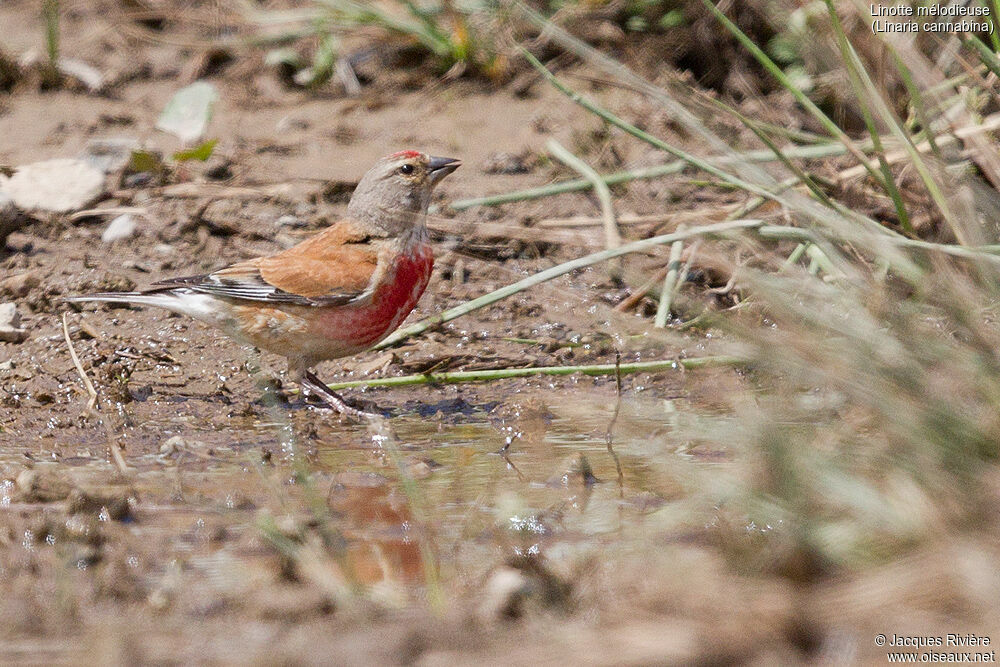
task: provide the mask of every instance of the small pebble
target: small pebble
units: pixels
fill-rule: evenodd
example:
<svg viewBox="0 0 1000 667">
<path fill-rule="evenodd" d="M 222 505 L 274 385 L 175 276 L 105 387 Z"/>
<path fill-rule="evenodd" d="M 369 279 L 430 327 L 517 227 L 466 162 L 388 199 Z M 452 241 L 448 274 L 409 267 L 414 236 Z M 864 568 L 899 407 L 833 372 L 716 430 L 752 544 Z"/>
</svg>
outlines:
<svg viewBox="0 0 1000 667">
<path fill-rule="evenodd" d="M 307 222 L 293 215 L 281 215 L 275 222 L 275 226 L 292 227 L 303 227 L 307 225 Z"/>
<path fill-rule="evenodd" d="M 21 298 L 27 295 L 29 291 L 40 284 L 41 280 L 37 273 L 30 271 L 3 279 L 0 283 L 0 292 L 8 294 L 16 298 Z"/>
<path fill-rule="evenodd" d="M 137 224 L 134 216 L 127 214 L 123 214 L 113 219 L 109 224 L 102 234 L 101 238 L 104 243 L 112 243 L 118 240 L 127 239 L 135 235 L 137 231 Z"/>
<path fill-rule="evenodd" d="M 149 273 L 152 269 L 149 264 L 143 262 L 139 262 L 134 260 L 126 260 L 122 263 L 122 267 L 127 269 L 131 269 L 145 273 Z"/>
<path fill-rule="evenodd" d="M 20 316 L 14 303 L 4 303 L 0 305 L 0 341 L 6 342 L 19 343 L 24 341 L 28 335 L 26 329 L 20 327 Z"/>
</svg>

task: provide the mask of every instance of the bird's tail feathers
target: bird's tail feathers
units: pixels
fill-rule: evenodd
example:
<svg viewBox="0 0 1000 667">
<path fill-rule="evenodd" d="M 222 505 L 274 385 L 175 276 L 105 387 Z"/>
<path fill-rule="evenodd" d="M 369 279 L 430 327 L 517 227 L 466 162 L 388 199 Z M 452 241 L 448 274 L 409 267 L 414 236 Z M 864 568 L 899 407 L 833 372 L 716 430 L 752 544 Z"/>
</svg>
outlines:
<svg viewBox="0 0 1000 667">
<path fill-rule="evenodd" d="M 148 292 L 123 292 L 101 293 L 68 297 L 63 300 L 70 303 L 93 302 L 122 303 L 163 308 L 217 326 L 227 327 L 231 313 L 228 305 L 225 300 L 220 300 L 208 294 L 201 294 L 185 288 L 175 288 Z"/>
<path fill-rule="evenodd" d="M 92 302 L 123 303 L 138 305 L 145 305 L 169 308 L 170 303 L 177 298 L 167 294 L 132 292 L 110 292 L 66 297 L 62 300 L 69 303 Z"/>
</svg>

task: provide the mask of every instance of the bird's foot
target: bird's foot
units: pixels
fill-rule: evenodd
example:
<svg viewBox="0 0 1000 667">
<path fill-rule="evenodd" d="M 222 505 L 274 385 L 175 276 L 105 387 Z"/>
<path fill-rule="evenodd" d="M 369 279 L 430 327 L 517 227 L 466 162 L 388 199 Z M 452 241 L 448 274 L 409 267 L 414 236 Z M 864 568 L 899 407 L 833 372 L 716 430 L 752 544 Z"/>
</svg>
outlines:
<svg viewBox="0 0 1000 667">
<path fill-rule="evenodd" d="M 343 415 L 359 421 L 371 421 L 384 419 L 383 415 L 358 409 L 350 405 L 337 393 L 332 390 L 313 373 L 307 370 L 302 376 L 300 383 L 304 391 L 317 397 L 328 406 Z"/>
</svg>

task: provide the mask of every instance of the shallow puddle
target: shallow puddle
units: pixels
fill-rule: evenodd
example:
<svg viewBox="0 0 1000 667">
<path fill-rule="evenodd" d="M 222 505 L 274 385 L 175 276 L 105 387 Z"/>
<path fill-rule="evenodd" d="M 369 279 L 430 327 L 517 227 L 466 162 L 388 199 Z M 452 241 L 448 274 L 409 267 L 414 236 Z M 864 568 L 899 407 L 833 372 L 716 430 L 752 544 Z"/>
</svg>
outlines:
<svg viewBox="0 0 1000 667">
<path fill-rule="evenodd" d="M 526 390 L 519 385 L 504 396 L 502 385 L 432 392 L 441 402 L 410 400 L 398 391 L 363 396 L 391 406 L 392 417 L 382 427 L 342 422 L 335 414 L 294 401 L 287 405 L 190 399 L 175 406 L 153 400 L 130 403 L 115 415 L 112 435 L 124 445 L 124 476 L 108 456 L 108 430 L 92 419 L 76 426 L 80 439 L 58 430 L 40 446 L 0 446 L 0 462 L 8 472 L 0 496 L 13 542 L 0 567 L 15 573 L 31 562 L 32 574 L 74 572 L 70 608 L 86 607 L 110 590 L 154 615 L 170 612 L 170 618 L 198 618 L 241 613 L 256 619 L 309 617 L 361 603 L 400 610 L 416 605 L 447 606 L 468 598 L 488 602 L 495 577 L 521 577 L 549 603 L 559 607 L 585 564 L 660 542 L 686 539 L 678 524 L 704 532 L 706 521 L 684 517 L 685 479 L 691 470 L 729 466 L 727 457 L 699 458 L 672 434 L 673 404 L 639 391 L 625 400 L 616 421 L 613 383 L 581 386 Z M 112 503 L 129 508 L 118 517 L 107 516 Z M 608 429 L 613 421 L 612 454 L 608 448 Z"/>
<path fill-rule="evenodd" d="M 542 403 L 543 397 L 518 396 L 512 414 L 503 418 L 483 412 L 434 419 L 405 415 L 390 420 L 392 437 L 373 435 L 368 427 L 337 424 L 318 429 L 309 445 L 309 470 L 319 479 L 331 479 L 316 486 L 325 495 L 339 527 L 349 533 L 349 541 L 373 541 L 385 550 L 394 536 L 400 546 L 425 535 L 454 572 L 476 571 L 501 559 L 579 544 L 594 548 L 594 539 L 642 525 L 644 515 L 664 505 L 678 490 L 670 468 L 704 464 L 690 460 L 681 443 L 671 442 L 663 401 L 631 402 L 616 422 L 611 444 L 621 466 L 622 482 L 607 443 L 607 431 L 614 414 L 614 405 L 600 398 L 588 404 L 577 398 L 571 410 Z M 423 571 L 411 565 L 404 570 L 421 578 Z M 658 452 L 658 463 L 652 464 L 650 453 Z"/>
</svg>

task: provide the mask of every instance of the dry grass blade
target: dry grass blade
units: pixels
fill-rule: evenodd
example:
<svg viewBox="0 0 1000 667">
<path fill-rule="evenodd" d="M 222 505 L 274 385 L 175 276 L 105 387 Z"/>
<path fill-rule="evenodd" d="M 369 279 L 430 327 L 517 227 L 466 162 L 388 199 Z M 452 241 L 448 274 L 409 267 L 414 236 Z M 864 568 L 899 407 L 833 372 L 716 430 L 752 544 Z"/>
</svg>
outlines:
<svg viewBox="0 0 1000 667">
<path fill-rule="evenodd" d="M 548 228 L 526 227 L 515 224 L 509 224 L 477 221 L 473 222 L 456 220 L 428 215 L 426 225 L 432 231 L 460 236 L 466 239 L 476 238 L 485 239 L 491 238 L 516 240 L 532 243 L 546 243 L 575 246 L 589 246 L 600 245 L 599 239 L 590 234 Z"/>
<path fill-rule="evenodd" d="M 69 220 L 74 221 L 90 217 L 118 215 L 137 215 L 148 218 L 149 214 L 145 208 L 124 206 L 120 207 L 95 208 L 78 211 L 68 216 Z"/>
<path fill-rule="evenodd" d="M 86 373 L 72 343 L 69 332 L 66 313 L 64 312 L 61 319 L 63 332 L 70 356 L 85 388 L 89 397 L 87 408 L 88 412 L 94 410 L 98 399 L 98 394 Z"/>
<path fill-rule="evenodd" d="M 554 139 L 550 139 L 546 145 L 547 150 L 563 163 L 577 171 L 585 178 L 590 181 L 600 202 L 602 213 L 602 218 L 605 234 L 605 244 L 608 249 L 620 247 L 622 241 L 615 214 L 610 191 L 607 185 L 596 171 L 582 160 L 569 151 Z"/>
<path fill-rule="evenodd" d="M 897 239 L 905 238 L 871 218 L 843 207 L 832 208 L 789 189 L 788 181 L 779 184 L 770 174 L 756 166 L 742 155 L 730 149 L 725 153 L 732 160 L 725 163 L 734 167 L 738 175 L 729 172 L 707 160 L 680 149 L 640 129 L 572 90 L 560 81 L 534 56 L 522 48 L 522 55 L 556 88 L 580 106 L 629 134 L 664 151 L 736 188 L 759 196 L 747 204 L 747 210 L 759 207 L 765 199 L 773 201 L 828 228 L 832 233 L 851 237 L 854 243 L 864 246 L 871 253 L 882 258 L 908 279 L 921 275 L 921 270 L 899 251 Z M 590 47 L 580 46 L 574 38 L 564 34 L 563 38 L 581 53 L 592 55 Z M 774 159 L 788 158 L 783 152 L 770 151 Z M 666 105 L 668 100 L 661 99 L 665 93 L 648 93 Z M 707 133 L 713 137 L 699 122 L 695 122 L 699 134 Z M 610 59 L 600 54 L 595 59 L 604 64 Z M 709 143 L 713 146 L 719 144 L 718 137 Z M 625 67 L 616 63 L 618 70 Z M 677 103 L 669 99 L 670 106 Z M 625 77 L 635 77 L 629 72 Z"/>
<path fill-rule="evenodd" d="M 721 208 L 692 211 L 681 211 L 657 214 L 643 215 L 622 214 L 616 217 L 618 225 L 643 225 L 660 226 L 669 223 L 679 224 L 684 222 L 703 221 L 717 222 L 722 221 L 726 214 L 739 207 L 721 207 Z M 600 217 L 586 216 L 574 216 L 563 218 L 548 218 L 540 220 L 536 223 L 536 227 L 543 228 L 574 228 L 598 226 L 604 224 L 604 219 Z"/>
<path fill-rule="evenodd" d="M 621 247 L 622 239 L 615 216 L 610 189 L 595 170 L 569 151 L 553 138 L 546 143 L 547 150 L 559 160 L 579 173 L 591 182 L 600 203 L 605 236 L 605 248 L 612 249 Z M 620 275 L 621 269 L 620 263 L 612 263 L 610 272 L 614 278 Z"/>
<path fill-rule="evenodd" d="M 575 92 L 556 78 L 542 63 L 526 50 L 522 49 L 522 55 L 556 88 L 580 106 L 629 134 L 678 158 L 686 163 L 718 178 L 725 182 L 738 188 L 761 196 L 779 199 L 765 187 L 725 171 L 706 160 L 674 146 L 625 121 L 599 105 Z M 736 166 L 750 163 L 740 155 L 735 153 L 732 162 Z M 763 177 L 762 182 L 773 184 L 774 179 L 762 171 Z"/>
<path fill-rule="evenodd" d="M 895 35 L 881 34 L 881 39 L 899 54 L 901 60 L 918 84 L 928 90 L 940 90 L 939 86 L 945 82 L 946 78 L 937 65 L 933 63 L 913 46 L 909 40 L 900 39 Z M 986 177 L 996 189 L 1000 190 L 1000 158 L 995 145 L 977 131 L 964 137 L 974 158 Z M 968 129 L 979 125 L 974 120 L 978 113 L 969 103 L 967 94 L 959 94 L 955 105 L 947 114 L 954 119 L 950 121 L 956 134 L 958 129 L 955 124 Z M 931 175 L 920 159 L 918 151 L 913 150 L 911 146 L 904 144 L 904 148 L 910 153 L 915 166 L 926 181 Z M 944 100 L 935 94 L 936 101 L 944 107 Z M 948 210 L 946 205 L 941 211 L 947 216 Z M 941 200 L 946 200 L 944 193 L 940 193 Z M 989 87 L 983 81 L 984 87 Z"/>
<path fill-rule="evenodd" d="M 108 438 L 107 446 L 112 458 L 122 475 L 128 475 L 127 466 L 111 425 L 109 421 L 97 411 L 98 393 L 86 373 L 70 338 L 66 313 L 64 312 L 61 317 L 62 329 L 69 353 L 89 397 L 85 413 L 94 414 L 103 422 Z"/>
<path fill-rule="evenodd" d="M 705 6 L 730 33 L 734 35 L 762 66 L 790 92 L 801 106 L 810 112 L 816 120 L 853 155 L 877 181 L 881 175 L 869 161 L 867 157 L 850 137 L 819 108 L 764 52 L 717 7 L 708 0 L 701 0 Z"/>
<path fill-rule="evenodd" d="M 545 18 L 522 2 L 518 1 L 510 5 L 527 20 L 542 30 L 541 38 L 550 40 L 602 71 L 615 80 L 622 81 L 661 104 L 669 113 L 673 121 L 683 127 L 686 132 L 705 144 L 714 153 L 733 157 L 741 174 L 752 174 L 754 178 L 761 177 L 765 183 L 770 179 L 765 172 L 748 164 L 732 147 L 708 129 L 694 114 L 681 104 L 667 91 L 641 77 L 624 65 L 587 44 Z"/>
<path fill-rule="evenodd" d="M 936 138 L 936 145 L 940 147 L 954 143 L 958 139 L 968 139 L 976 135 L 988 134 L 1000 128 L 1000 113 L 995 113 L 983 118 L 979 123 L 967 125 L 953 130 L 952 135 Z M 858 177 L 864 174 L 864 169 L 860 165 L 845 169 L 839 172 L 837 176 L 840 181 L 847 181 Z M 885 160 L 890 164 L 896 164 L 906 159 L 909 154 L 904 150 L 896 150 L 886 153 Z M 934 146 L 931 141 L 924 141 L 914 146 L 919 153 L 928 153 L 932 151 Z"/>
<path fill-rule="evenodd" d="M 495 206 L 541 198 L 561 194 L 589 190 L 593 184 L 585 179 L 575 179 L 533 188 L 500 194 L 453 201 L 449 206 L 452 210 L 459 211 L 481 206 Z M 681 172 L 686 166 L 682 160 L 663 165 L 611 173 L 600 177 L 608 185 L 615 185 L 636 180 L 657 178 Z"/>
<path fill-rule="evenodd" d="M 488 196 L 454 201 L 448 207 L 458 211 L 480 206 L 494 206 L 552 196 L 571 192 L 584 191 L 591 188 L 591 182 L 585 179 L 574 179 L 528 189 Z M 638 180 L 653 179 L 680 173 L 690 166 L 687 160 L 681 159 L 661 165 L 603 174 L 600 178 L 608 185 L 616 185 Z M 770 149 L 729 155 L 715 155 L 705 159 L 708 163 L 719 166 L 739 164 L 743 162 L 772 162 L 778 159 Z M 823 144 L 821 145 L 789 148 L 783 151 L 788 158 L 817 159 L 845 153 L 846 149 L 838 144 Z M 582 105 L 581 99 L 570 91 L 568 94 L 573 100 Z M 871 150 L 871 145 L 863 145 L 863 150 Z M 783 185 L 781 189 L 787 189 L 788 185 Z M 557 81 L 551 80 L 555 86 Z"/>
<path fill-rule="evenodd" d="M 865 87 L 863 81 L 869 79 L 857 54 L 845 33 L 836 10 L 831 0 L 826 0 L 827 9 L 842 61 L 858 107 L 875 148 L 882 176 L 882 186 L 892 199 L 900 226 L 910 237 L 915 235 L 907 208 L 889 165 L 885 159 L 885 153 L 872 110 L 878 104 L 870 102 L 871 91 Z M 888 123 L 896 124 L 897 119 L 891 116 L 882 120 Z"/>
<path fill-rule="evenodd" d="M 826 1 L 842 52 L 843 62 L 850 75 L 865 114 L 870 133 L 875 137 L 874 121 L 867 110 L 869 105 L 907 152 L 912 166 L 916 171 L 944 219 L 948 223 L 959 242 L 968 246 L 967 232 L 958 222 L 951 204 L 944 193 L 944 183 L 940 180 L 943 174 L 933 173 L 915 147 L 913 139 L 902 125 L 892 108 L 885 101 L 854 48 L 840 29 L 840 22 L 831 0 Z M 896 191 L 883 151 L 879 151 L 879 155 L 883 173 L 882 184 L 885 190 L 893 196 L 898 208 L 902 207 L 901 195 Z M 907 68 L 911 69 L 919 63 L 908 62 Z M 917 58 L 922 57 L 914 53 Z"/>
<path fill-rule="evenodd" d="M 678 240 L 672 244 L 666 273 L 654 322 L 655 328 L 665 328 L 670 313 L 675 290 L 679 283 L 679 273 L 684 241 Z M 678 227 L 678 231 L 684 231 L 684 227 Z"/>
</svg>

